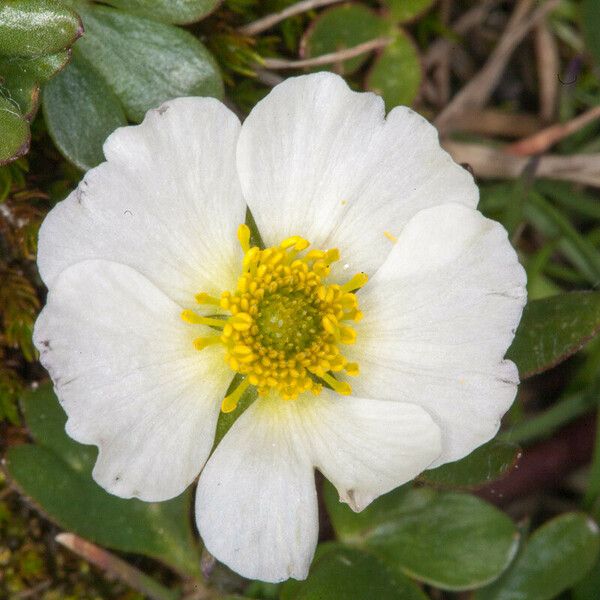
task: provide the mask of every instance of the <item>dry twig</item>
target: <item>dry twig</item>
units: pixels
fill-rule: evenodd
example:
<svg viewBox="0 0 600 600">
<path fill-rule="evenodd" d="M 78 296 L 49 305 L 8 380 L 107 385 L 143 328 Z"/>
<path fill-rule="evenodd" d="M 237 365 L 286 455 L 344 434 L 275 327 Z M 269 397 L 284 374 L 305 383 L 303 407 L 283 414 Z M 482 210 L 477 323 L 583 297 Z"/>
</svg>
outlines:
<svg viewBox="0 0 600 600">
<path fill-rule="evenodd" d="M 546 151 L 558 142 L 581 129 L 595 120 L 600 118 L 600 106 L 597 106 L 584 113 L 566 123 L 560 123 L 544 129 L 531 136 L 517 142 L 505 148 L 505 151 L 511 154 L 521 156 L 529 156 L 542 153 Z"/>
<path fill-rule="evenodd" d="M 278 23 L 288 18 L 310 10 L 340 2 L 342 0 L 303 0 L 279 12 L 268 15 L 248 24 L 243 26 L 237 30 L 244 35 L 252 36 L 260 33 L 272 27 Z"/>
<path fill-rule="evenodd" d="M 481 2 L 466 12 L 451 25 L 451 30 L 459 36 L 463 36 L 486 19 L 487 15 L 496 5 L 500 4 L 500 0 L 483 0 Z M 434 65 L 447 56 L 451 48 L 455 46 L 455 42 L 449 39 L 441 38 L 431 44 L 423 58 L 423 64 L 425 68 L 429 68 Z"/>
<path fill-rule="evenodd" d="M 494 137 L 498 136 L 510 138 L 522 138 L 532 135 L 540 130 L 544 125 L 542 121 L 537 115 L 524 113 L 511 113 L 495 109 L 472 110 L 458 116 L 452 122 L 453 130 L 480 134 Z"/>
<path fill-rule="evenodd" d="M 73 552 L 101 569 L 110 575 L 119 579 L 148 597 L 152 600 L 178 600 L 179 594 L 166 588 L 128 563 L 102 548 L 72 533 L 61 533 L 56 536 L 56 541 Z"/>
<path fill-rule="evenodd" d="M 548 26 L 545 22 L 540 22 L 535 30 L 535 42 L 539 89 L 540 114 L 541 118 L 547 122 L 552 122 L 555 114 L 558 102 L 558 85 L 559 87 L 558 75 L 560 71 L 560 63 L 557 44 L 555 39 Z"/>
<path fill-rule="evenodd" d="M 293 60 L 270 58 L 265 58 L 263 62 L 264 67 L 272 70 L 297 69 L 332 64 L 341 62 L 367 52 L 387 46 L 393 39 L 385 37 L 383 38 L 377 38 L 350 48 L 339 51 L 301 60 Z"/>
<path fill-rule="evenodd" d="M 470 165 L 476 176 L 485 179 L 512 179 L 519 178 L 529 163 L 529 158 L 509 154 L 504 151 L 479 144 L 462 143 L 446 140 L 443 145 L 457 163 Z M 536 177 L 575 182 L 600 188 L 600 153 L 592 154 L 577 154 L 568 156 L 552 155 L 545 155 L 540 158 L 535 172 Z"/>
<path fill-rule="evenodd" d="M 445 131 L 449 129 L 452 121 L 457 115 L 466 111 L 481 108 L 486 104 L 496 85 L 512 53 L 530 30 L 540 22 L 552 9 L 556 7 L 560 0 L 548 0 L 530 15 L 529 14 L 534 4 L 534 0 L 521 0 L 514 11 L 500 40 L 484 66 L 474 78 L 458 92 L 452 100 L 438 116 L 435 121 L 438 128 Z"/>
</svg>

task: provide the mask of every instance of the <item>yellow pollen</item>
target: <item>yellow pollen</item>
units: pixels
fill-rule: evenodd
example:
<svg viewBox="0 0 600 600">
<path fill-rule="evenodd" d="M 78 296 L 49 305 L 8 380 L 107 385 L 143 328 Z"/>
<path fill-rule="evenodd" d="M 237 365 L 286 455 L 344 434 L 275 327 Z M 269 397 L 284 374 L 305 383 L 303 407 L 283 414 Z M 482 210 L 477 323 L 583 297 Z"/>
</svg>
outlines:
<svg viewBox="0 0 600 600">
<path fill-rule="evenodd" d="M 398 241 L 398 238 L 388 231 L 384 231 L 383 233 L 386 238 L 391 242 L 394 244 Z"/>
<path fill-rule="evenodd" d="M 244 254 L 236 289 L 223 292 L 219 298 L 203 292 L 196 295 L 198 304 L 215 306 L 224 313 L 222 319 L 202 316 L 191 310 L 184 310 L 180 316 L 188 323 L 205 325 L 222 331 L 196 338 L 193 345 L 198 351 L 220 343 L 225 349 L 225 361 L 231 369 L 244 377 L 239 386 L 222 401 L 221 410 L 226 413 L 235 410 L 242 396 L 249 386 L 255 386 L 260 396 L 275 392 L 283 400 L 293 400 L 306 391 L 318 395 L 324 384 L 343 396 L 352 393 L 350 384 L 339 379 L 339 373 L 354 377 L 359 375 L 359 364 L 347 360 L 340 348 L 356 342 L 356 332 L 353 325 L 363 317 L 355 291 L 365 285 L 368 279 L 367 274 L 359 273 L 343 284 L 329 282 L 330 265 L 341 259 L 338 249 L 308 249 L 311 243 L 299 236 L 290 236 L 278 245 L 262 249 L 250 246 L 250 229 L 242 224 L 236 233 Z"/>
</svg>

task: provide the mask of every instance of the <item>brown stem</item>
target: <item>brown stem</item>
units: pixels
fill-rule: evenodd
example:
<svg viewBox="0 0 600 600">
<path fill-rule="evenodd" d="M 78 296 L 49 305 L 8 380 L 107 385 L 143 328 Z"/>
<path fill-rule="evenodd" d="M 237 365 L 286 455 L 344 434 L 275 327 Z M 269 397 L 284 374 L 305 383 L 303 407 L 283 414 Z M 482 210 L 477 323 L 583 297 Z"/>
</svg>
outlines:
<svg viewBox="0 0 600 600">
<path fill-rule="evenodd" d="M 593 452 L 596 419 L 594 414 L 589 414 L 558 431 L 553 437 L 524 450 L 521 458 L 516 468 L 503 478 L 479 489 L 477 495 L 499 506 L 505 505 L 518 498 L 524 497 L 541 490 L 558 486 L 566 475 L 579 467 L 588 463 Z"/>
</svg>

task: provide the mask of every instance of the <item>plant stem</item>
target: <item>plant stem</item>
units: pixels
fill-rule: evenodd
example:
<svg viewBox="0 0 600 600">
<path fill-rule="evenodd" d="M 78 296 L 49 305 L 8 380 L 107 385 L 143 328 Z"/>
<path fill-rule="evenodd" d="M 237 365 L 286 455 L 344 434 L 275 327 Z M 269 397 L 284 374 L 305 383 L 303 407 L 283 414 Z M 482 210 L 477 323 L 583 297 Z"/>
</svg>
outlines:
<svg viewBox="0 0 600 600">
<path fill-rule="evenodd" d="M 324 6 L 339 2 L 342 0 L 303 0 L 286 8 L 279 12 L 271 14 L 241 27 L 237 30 L 242 34 L 250 36 L 260 33 L 272 27 L 278 23 L 292 16 Z"/>
<path fill-rule="evenodd" d="M 324 65 L 341 62 L 367 52 L 387 46 L 393 39 L 387 38 L 378 38 L 360 44 L 356 46 L 339 51 L 301 60 L 290 60 L 271 58 L 265 58 L 263 64 L 268 69 L 274 70 L 287 69 L 296 69 Z"/>
<path fill-rule="evenodd" d="M 137 590 L 152 600 L 178 600 L 182 596 L 179 592 L 171 590 L 163 586 L 154 579 L 146 575 L 136 568 L 111 553 L 72 533 L 61 533 L 56 536 L 56 541 L 78 555 Z"/>
</svg>

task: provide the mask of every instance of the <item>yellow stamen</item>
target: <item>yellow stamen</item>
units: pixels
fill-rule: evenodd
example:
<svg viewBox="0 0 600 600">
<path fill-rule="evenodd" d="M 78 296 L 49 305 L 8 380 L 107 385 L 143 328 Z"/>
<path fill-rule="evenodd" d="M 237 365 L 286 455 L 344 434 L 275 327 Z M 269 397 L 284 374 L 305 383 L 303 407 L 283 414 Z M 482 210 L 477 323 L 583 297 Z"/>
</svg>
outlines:
<svg viewBox="0 0 600 600">
<path fill-rule="evenodd" d="M 194 338 L 194 346 L 196 350 L 202 350 L 208 346 L 217 344 L 221 342 L 220 338 L 217 334 L 212 336 Z"/>
<path fill-rule="evenodd" d="M 220 299 L 205 293 L 199 293 L 195 295 L 196 303 L 203 305 L 208 304 L 219 306 L 221 302 Z"/>
<path fill-rule="evenodd" d="M 350 376 L 358 376 L 359 374 L 359 367 L 358 363 L 352 362 L 353 363 L 348 363 L 345 365 L 345 369 L 346 373 Z"/>
<path fill-rule="evenodd" d="M 350 395 L 352 392 L 351 386 L 347 382 L 343 382 L 336 379 L 328 373 L 324 373 L 320 375 L 323 380 L 330 385 L 333 390 L 343 395 Z"/>
<path fill-rule="evenodd" d="M 240 244 L 245 254 L 250 250 L 250 240 L 251 232 L 248 226 L 242 223 L 238 228 L 237 232 L 237 236 Z"/>
<path fill-rule="evenodd" d="M 226 321 L 218 319 L 208 317 L 204 317 L 199 315 L 191 310 L 187 309 L 182 311 L 181 316 L 182 320 L 190 324 L 199 324 L 206 325 L 210 327 L 224 328 Z"/>
<path fill-rule="evenodd" d="M 219 335 L 204 336 L 194 339 L 194 347 L 199 350 L 218 343 L 224 345 L 226 365 L 244 377 L 242 383 L 222 401 L 223 413 L 234 410 L 245 390 L 252 384 L 261 396 L 273 392 L 282 400 L 292 400 L 305 393 L 320 394 L 324 382 L 339 394 L 351 394 L 351 385 L 335 378 L 333 374 L 344 372 L 352 377 L 359 374 L 358 364 L 349 362 L 340 348 L 357 340 L 353 324 L 362 318 L 357 295 L 352 293 L 367 283 L 367 274 L 359 273 L 343 284 L 329 282 L 330 264 L 341 259 L 337 248 L 327 250 L 309 249 L 310 243 L 300 236 L 291 236 L 278 245 L 262 249 L 250 246 L 250 229 L 244 225 L 238 228 L 237 236 L 244 252 L 241 272 L 235 290 L 223 292 L 219 298 L 203 292 L 196 295 L 197 303 L 217 306 L 224 314 L 222 319 L 202 316 L 191 310 L 182 311 L 182 319 L 189 323 L 206 325 L 222 330 Z"/>
<path fill-rule="evenodd" d="M 388 231 L 384 231 L 383 233 L 386 238 L 394 244 L 398 241 L 398 238 Z"/>
<path fill-rule="evenodd" d="M 368 276 L 364 273 L 359 273 L 354 275 L 350 280 L 341 286 L 341 290 L 344 292 L 350 292 L 358 289 L 364 286 L 368 281 Z"/>
<path fill-rule="evenodd" d="M 241 398 L 244 393 L 248 388 L 250 384 L 247 378 L 242 381 L 234 391 L 223 399 L 221 406 L 221 411 L 224 413 L 229 413 L 235 410 Z"/>
</svg>

